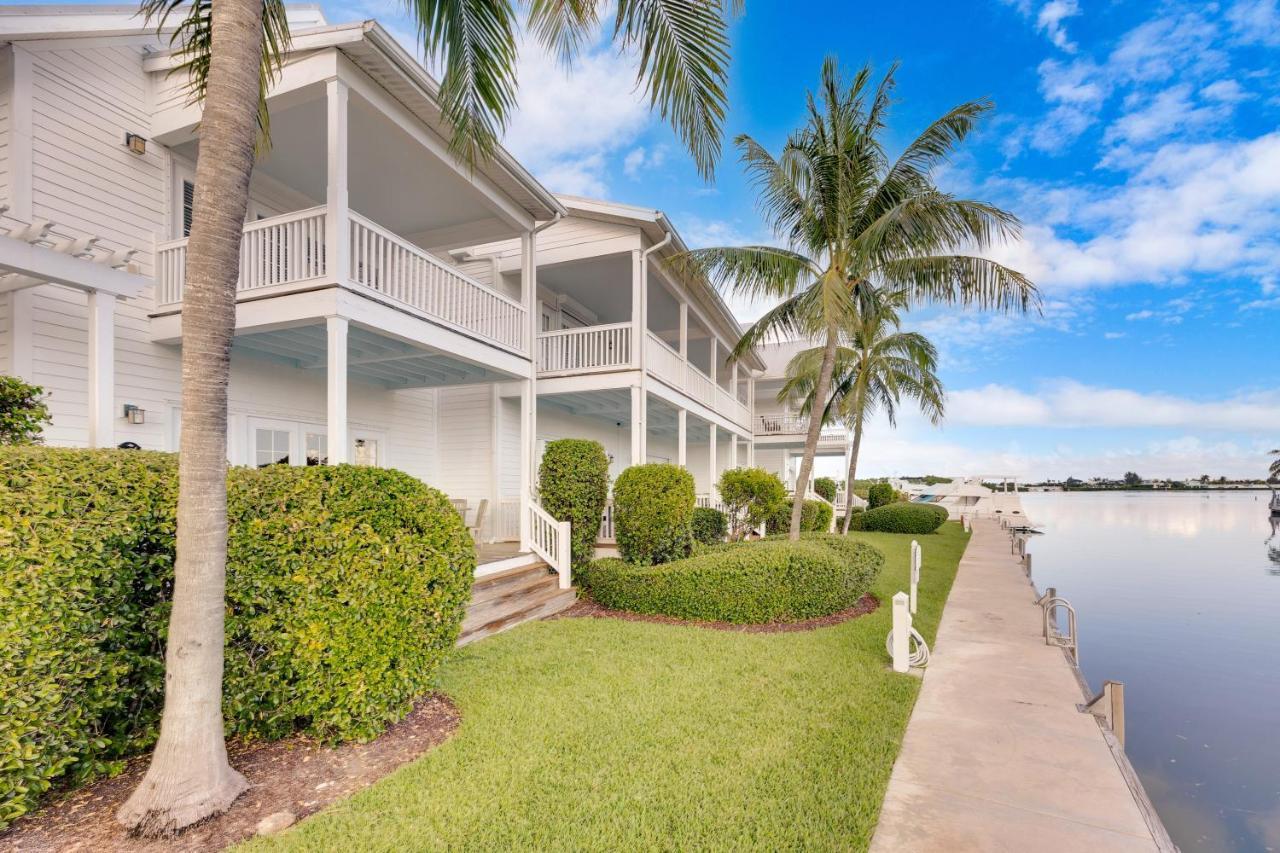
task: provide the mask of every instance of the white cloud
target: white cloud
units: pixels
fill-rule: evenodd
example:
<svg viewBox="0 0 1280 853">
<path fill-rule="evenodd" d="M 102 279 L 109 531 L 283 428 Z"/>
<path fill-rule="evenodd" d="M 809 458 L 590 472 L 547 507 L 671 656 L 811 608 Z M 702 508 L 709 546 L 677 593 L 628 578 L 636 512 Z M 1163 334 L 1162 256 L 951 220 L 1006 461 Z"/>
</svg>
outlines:
<svg viewBox="0 0 1280 853">
<path fill-rule="evenodd" d="M 1155 316 L 1154 312 L 1147 309 L 1140 311 L 1131 313 L 1125 316 L 1126 321 L 1135 321 L 1149 319 Z"/>
<path fill-rule="evenodd" d="M 1246 44 L 1280 45 L 1280 12 L 1276 0 L 1240 0 L 1229 9 L 1227 15 L 1236 36 Z"/>
<path fill-rule="evenodd" d="M 1036 26 L 1038 31 L 1044 32 L 1054 45 L 1067 52 L 1074 53 L 1078 47 L 1069 39 L 1063 23 L 1066 19 L 1080 14 L 1080 9 L 1076 0 L 1051 0 L 1042 6 L 1037 16 Z"/>
<path fill-rule="evenodd" d="M 667 147 L 661 144 L 648 149 L 643 146 L 639 146 L 628 152 L 623 161 L 623 167 L 625 175 L 634 180 L 639 178 L 643 170 L 656 170 L 666 161 Z"/>
<path fill-rule="evenodd" d="M 1126 334 L 1123 332 L 1109 332 L 1104 332 L 1104 338 L 1107 340 L 1117 340 L 1126 337 Z"/>
<path fill-rule="evenodd" d="M 581 54 L 571 71 L 566 71 L 554 57 L 528 38 L 522 41 L 518 68 L 519 106 L 504 137 L 504 145 L 553 191 L 600 196 L 608 195 L 608 156 L 633 143 L 637 135 L 652 121 L 650 109 L 635 84 L 635 57 L 615 49 L 603 39 Z"/>
<path fill-rule="evenodd" d="M 1199 94 L 1205 99 L 1230 103 L 1235 103 L 1251 99 L 1253 95 L 1245 91 L 1235 79 L 1223 79 L 1214 82 L 1202 88 Z"/>
<path fill-rule="evenodd" d="M 1192 144 L 1170 143 L 1158 149 L 1128 182 L 1118 187 L 1075 188 L 1083 191 L 1058 197 L 1068 200 L 1068 224 L 1096 236 L 1085 238 L 1061 235 L 1052 223 L 1033 221 L 1025 227 L 1022 240 L 996 249 L 991 255 L 1030 276 L 1038 285 L 1050 291 L 1142 282 L 1157 283 L 1177 282 L 1192 272 L 1263 275 L 1280 266 L 1280 131 L 1252 140 Z M 1025 199 L 1035 188 L 1022 183 L 1007 186 Z M 1034 210 L 1039 204 L 1032 198 L 1024 204 Z"/>
<path fill-rule="evenodd" d="M 1141 145 L 1166 138 L 1175 134 L 1220 123 L 1231 115 L 1232 103 L 1217 99 L 1213 103 L 1198 106 L 1193 103 L 1191 85 L 1183 82 L 1152 95 L 1134 93 L 1125 99 L 1127 111 L 1108 127 L 1103 139 L 1104 144 Z"/>
<path fill-rule="evenodd" d="M 1144 393 L 1126 389 L 1088 386 L 1071 379 L 1047 383 L 1035 394 L 996 384 L 974 389 L 952 391 L 948 394 L 947 419 L 949 424 L 972 426 L 1075 428 L 1094 427 L 1123 428 L 1162 428 L 1253 432 L 1271 430 L 1280 419 L 1280 391 L 1254 393 L 1216 400 L 1203 401 L 1157 393 Z"/>
</svg>

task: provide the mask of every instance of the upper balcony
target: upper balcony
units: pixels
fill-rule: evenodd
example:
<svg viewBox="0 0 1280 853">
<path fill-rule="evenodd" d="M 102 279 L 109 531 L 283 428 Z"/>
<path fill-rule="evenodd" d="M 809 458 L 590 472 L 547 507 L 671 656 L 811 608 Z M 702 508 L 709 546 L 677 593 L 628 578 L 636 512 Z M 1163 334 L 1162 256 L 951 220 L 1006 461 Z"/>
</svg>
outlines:
<svg viewBox="0 0 1280 853">
<path fill-rule="evenodd" d="M 236 287 L 238 348 L 307 368 L 325 360 L 319 332 L 329 318 L 344 318 L 353 326 L 352 363 L 361 377 L 395 388 L 505 380 L 532 374 L 533 294 L 522 289 L 520 276 L 505 278 L 484 266 L 455 262 L 450 252 L 483 240 L 514 240 L 531 265 L 531 229 L 563 208 L 503 151 L 471 169 L 451 154 L 431 79 L 382 29 L 362 24 L 307 32 L 294 39 L 295 51 L 269 95 L 271 145 L 255 164 Z M 171 151 L 174 169 L 169 235 L 156 244 L 154 340 L 180 342 L 188 231 L 194 215 L 193 173 L 200 147 L 198 107 L 189 104 L 174 76 L 158 83 L 153 138 Z M 174 58 L 165 55 L 147 60 L 149 70 L 166 73 Z"/>
</svg>

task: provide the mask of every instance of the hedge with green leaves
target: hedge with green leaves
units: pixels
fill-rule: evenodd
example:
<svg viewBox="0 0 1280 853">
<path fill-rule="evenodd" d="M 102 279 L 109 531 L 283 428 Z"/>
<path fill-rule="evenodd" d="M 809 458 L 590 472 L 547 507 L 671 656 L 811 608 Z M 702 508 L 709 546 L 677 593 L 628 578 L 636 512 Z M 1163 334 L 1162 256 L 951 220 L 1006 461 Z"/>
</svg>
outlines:
<svg viewBox="0 0 1280 853">
<path fill-rule="evenodd" d="M 718 481 L 718 489 L 722 502 L 726 505 L 735 537 L 740 536 L 748 529 L 754 529 L 768 520 L 778 504 L 786 500 L 785 486 L 775 473 L 759 468 L 744 467 L 725 470 Z"/>
<path fill-rule="evenodd" d="M 25 445 L 42 443 L 41 434 L 44 426 L 51 422 L 51 416 L 44 400 L 44 391 L 42 387 L 30 384 L 17 377 L 0 374 L 0 445 Z"/>
<path fill-rule="evenodd" d="M 443 495 L 402 472 L 370 468 L 272 466 L 264 469 L 235 469 L 229 474 L 229 539 L 224 713 L 229 734 L 273 739 L 299 730 L 331 741 L 370 738 L 409 710 L 414 699 L 431 690 L 437 666 L 456 641 L 474 573 L 474 549 L 461 520 Z M 0 448 L 0 827 L 32 808 L 50 785 L 71 786 L 119 768 L 124 757 L 146 750 L 155 740 L 163 694 L 163 644 L 172 590 L 177 457 L 161 453 L 30 448 Z"/>
<path fill-rule="evenodd" d="M 948 512 L 945 508 L 932 504 L 899 502 L 868 510 L 853 518 L 851 526 L 856 522 L 857 529 L 872 532 L 882 532 L 912 534 L 929 534 L 937 530 L 948 518 Z"/>
<path fill-rule="evenodd" d="M 833 478 L 827 477 L 819 477 L 814 479 L 813 484 L 813 491 L 829 502 L 835 502 L 837 491 L 837 483 Z"/>
<path fill-rule="evenodd" d="M 539 467 L 539 498 L 544 509 L 559 521 L 569 521 L 571 525 L 571 546 L 573 567 L 579 567 L 594 558 L 595 546 L 608 497 L 609 479 L 608 475 L 609 463 L 604 447 L 596 441 L 576 439 L 560 439 L 548 442 Z"/>
<path fill-rule="evenodd" d="M 695 541 L 707 545 L 718 544 L 724 540 L 728 532 L 728 519 L 725 513 L 713 508 L 705 507 L 695 507 L 692 518 L 692 533 Z"/>
<path fill-rule="evenodd" d="M 804 500 L 802 508 L 800 528 L 801 532 L 828 532 L 833 510 L 830 505 L 818 500 Z M 789 498 L 774 504 L 773 511 L 765 518 L 766 534 L 771 535 L 789 532 L 793 504 Z"/>
<path fill-rule="evenodd" d="M 614 486 L 615 537 L 623 560 L 638 565 L 651 565 L 685 557 L 690 553 L 692 545 L 692 520 L 696 499 L 694 479 L 688 471 L 676 465 L 655 463 L 629 467 L 620 474 Z"/>
<path fill-rule="evenodd" d="M 874 547 L 840 537 L 814 536 L 795 542 L 775 540 L 736 543 L 719 547 L 697 556 L 656 566 L 636 566 L 617 559 L 597 560 L 578 576 L 597 602 L 611 608 L 694 620 L 754 624 L 796 621 L 828 615 L 852 607 L 868 590 L 885 558 Z"/>
<path fill-rule="evenodd" d="M 871 485 L 868 490 L 868 509 L 875 509 L 879 507 L 891 504 L 894 500 L 895 496 L 895 491 L 890 483 L 878 482 Z"/>
</svg>

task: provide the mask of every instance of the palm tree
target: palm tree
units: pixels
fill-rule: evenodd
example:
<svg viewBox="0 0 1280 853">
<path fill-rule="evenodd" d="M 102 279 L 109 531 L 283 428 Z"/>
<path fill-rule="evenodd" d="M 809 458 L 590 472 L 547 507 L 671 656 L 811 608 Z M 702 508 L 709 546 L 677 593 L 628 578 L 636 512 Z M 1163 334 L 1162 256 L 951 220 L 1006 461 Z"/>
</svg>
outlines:
<svg viewBox="0 0 1280 853">
<path fill-rule="evenodd" d="M 904 396 L 915 401 L 931 423 L 937 425 L 944 415 L 944 391 L 936 374 L 937 354 L 933 345 L 920 333 L 900 331 L 899 310 L 905 302 L 903 293 L 885 294 L 875 305 L 866 305 L 854 328 L 842 330 L 845 344 L 837 348 L 832 377 L 832 389 L 821 418 L 821 423 L 842 422 L 852 430 L 853 438 L 846 480 L 846 512 L 841 532 L 848 533 L 854 485 L 865 421 L 882 409 L 891 426 L 896 426 L 897 407 Z M 787 381 L 778 395 L 779 401 L 800 401 L 802 413 L 812 415 L 816 398 L 814 391 L 821 368 L 823 348 L 812 348 L 798 353 L 787 366 Z"/>
<path fill-rule="evenodd" d="M 779 302 L 746 331 L 730 355 L 736 359 L 760 342 L 777 336 L 822 341 L 822 356 L 814 386 L 815 400 L 828 400 L 841 328 L 855 325 L 863 306 L 874 303 L 877 293 L 902 293 L 909 305 L 921 302 L 957 303 L 988 309 L 1025 311 L 1039 304 L 1038 291 L 1024 275 L 974 253 L 1020 233 L 1015 216 L 987 203 L 955 197 L 936 188 L 932 172 L 964 140 L 993 105 L 988 101 L 968 102 L 953 108 L 931 124 L 895 158 L 888 157 L 882 137 L 894 86 L 894 68 L 873 89 L 870 67 L 863 67 L 846 86 L 835 59 L 824 62 L 819 93 L 807 96 L 808 121 L 791 135 L 776 158 L 748 134 L 736 137 L 740 158 L 757 189 L 759 212 L 784 246 L 725 247 L 696 250 L 685 256 L 685 267 L 744 297 Z M 790 538 L 798 539 L 801 510 L 821 429 L 821 418 L 811 418 L 792 508 Z"/>
<path fill-rule="evenodd" d="M 175 581 L 166 655 L 166 691 L 160 734 L 147 775 L 116 815 L 127 827 L 146 835 L 169 833 L 226 809 L 248 785 L 227 761 L 221 711 L 226 553 L 226 443 L 227 393 L 241 237 L 256 146 L 267 137 L 266 91 L 283 63 L 290 39 L 283 0 L 142 0 L 142 12 L 163 31 L 171 15 L 177 22 L 171 42 L 180 50 L 192 100 L 204 102 L 184 291 L 182 368 L 183 416 L 181 428 Z M 728 63 L 728 16 L 741 10 L 741 0 L 727 10 L 720 0 L 619 0 L 611 34 L 620 48 L 636 51 L 639 75 L 652 106 L 681 136 L 702 175 L 710 177 L 720 149 Z M 452 151 L 471 165 L 490 154 L 516 105 L 516 3 L 512 0 L 480 0 L 468 3 L 412 0 L 409 4 L 426 55 L 443 60 L 442 107 L 453 129 Z M 530 0 L 527 29 L 569 64 L 597 25 L 601 0 Z"/>
</svg>

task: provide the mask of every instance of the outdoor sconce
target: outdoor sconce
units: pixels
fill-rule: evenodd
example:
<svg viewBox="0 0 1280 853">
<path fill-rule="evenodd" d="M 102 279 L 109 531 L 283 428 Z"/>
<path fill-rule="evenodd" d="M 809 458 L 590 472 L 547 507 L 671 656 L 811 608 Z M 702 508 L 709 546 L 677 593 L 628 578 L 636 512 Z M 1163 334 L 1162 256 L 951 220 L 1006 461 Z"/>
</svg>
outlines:
<svg viewBox="0 0 1280 853">
<path fill-rule="evenodd" d="M 124 417 L 129 423 L 138 425 L 145 424 L 146 411 L 132 404 L 125 404 L 124 409 Z"/>
<path fill-rule="evenodd" d="M 139 155 L 145 155 L 147 140 L 137 134 L 126 132 L 125 137 L 125 144 L 130 152 Z"/>
</svg>

